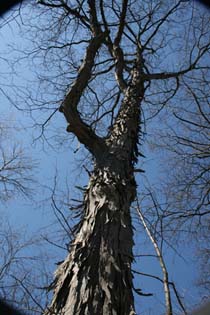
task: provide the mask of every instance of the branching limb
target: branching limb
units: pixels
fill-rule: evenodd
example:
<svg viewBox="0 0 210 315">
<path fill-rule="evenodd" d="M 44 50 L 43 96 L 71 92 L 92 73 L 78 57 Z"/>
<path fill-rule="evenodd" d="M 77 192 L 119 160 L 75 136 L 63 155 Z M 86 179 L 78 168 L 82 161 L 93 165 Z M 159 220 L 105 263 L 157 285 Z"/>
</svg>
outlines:
<svg viewBox="0 0 210 315">
<path fill-rule="evenodd" d="M 114 41 L 114 45 L 119 46 L 123 33 L 123 32 L 125 25 L 125 20 L 127 9 L 128 4 L 128 0 L 124 0 L 122 6 L 122 12 L 120 17 L 120 21 L 117 34 Z"/>
<path fill-rule="evenodd" d="M 90 13 L 90 18 L 91 30 L 94 36 L 98 35 L 98 34 L 102 33 L 100 25 L 98 21 L 96 9 L 95 0 L 88 0 L 88 2 Z"/>
<path fill-rule="evenodd" d="M 174 12 L 175 12 L 182 2 L 185 2 L 182 0 L 178 1 L 158 22 L 156 22 L 157 24 L 157 26 L 155 27 L 153 32 L 152 33 L 147 39 L 143 46 L 143 48 L 147 47 L 153 37 L 155 37 L 155 36 L 158 32 L 160 28 Z M 154 28 L 154 23 L 153 26 Z"/>
<path fill-rule="evenodd" d="M 120 41 L 121 41 L 125 25 L 125 19 L 127 10 L 128 2 L 127 0 L 124 0 L 122 6 L 122 10 L 121 14 L 119 18 L 119 24 L 117 33 L 113 43 L 110 36 L 108 31 L 109 29 L 104 10 L 104 1 L 100 0 L 100 9 L 104 28 L 107 33 L 106 44 L 108 48 L 109 52 L 115 60 L 115 77 L 118 84 L 122 92 L 125 92 L 127 85 L 123 77 L 123 73 L 125 66 L 124 54 L 122 49 L 120 46 Z"/>
<path fill-rule="evenodd" d="M 82 120 L 80 115 L 77 109 L 80 99 L 91 77 L 92 71 L 94 64 L 95 57 L 98 50 L 105 39 L 106 33 L 101 33 L 90 40 L 89 44 L 87 48 L 85 57 L 83 62 L 79 70 L 78 75 L 76 79 L 72 85 L 63 102 L 59 111 L 63 112 L 66 119 L 69 124 L 67 128 L 67 132 L 72 132 L 76 135 L 80 142 L 84 144 L 94 155 L 97 155 L 97 151 L 102 144 L 102 139 L 98 137 L 90 127 Z"/>
<path fill-rule="evenodd" d="M 144 78 L 146 81 L 149 80 L 166 80 L 172 78 L 177 78 L 184 75 L 185 74 L 192 71 L 193 70 L 198 70 L 203 68 L 202 66 L 200 67 L 199 68 L 198 63 L 204 54 L 207 53 L 210 47 L 210 44 L 207 44 L 207 45 L 201 48 L 200 51 L 197 56 L 192 63 L 190 63 L 188 67 L 182 70 L 175 72 L 168 72 L 156 73 L 144 74 Z M 208 67 L 203 67 L 206 68 L 210 68 Z"/>
<path fill-rule="evenodd" d="M 53 3 L 50 3 L 43 0 L 38 0 L 38 4 L 40 4 L 48 7 L 55 8 L 64 8 L 64 10 L 76 18 L 78 18 L 83 25 L 87 28 L 90 29 L 89 21 L 88 20 L 86 16 L 80 14 L 80 12 L 76 9 L 71 8 L 65 1 L 61 0 L 59 1 L 61 2 L 57 4 Z"/>
<path fill-rule="evenodd" d="M 125 66 L 124 55 L 122 48 L 120 47 L 120 43 L 125 25 L 125 20 L 127 9 L 128 4 L 128 0 L 124 0 L 122 6 L 122 12 L 121 12 L 118 30 L 116 36 L 114 40 L 113 49 L 112 53 L 116 60 L 116 79 L 118 83 L 121 90 L 125 92 L 127 85 L 123 77 L 123 71 Z"/>
</svg>

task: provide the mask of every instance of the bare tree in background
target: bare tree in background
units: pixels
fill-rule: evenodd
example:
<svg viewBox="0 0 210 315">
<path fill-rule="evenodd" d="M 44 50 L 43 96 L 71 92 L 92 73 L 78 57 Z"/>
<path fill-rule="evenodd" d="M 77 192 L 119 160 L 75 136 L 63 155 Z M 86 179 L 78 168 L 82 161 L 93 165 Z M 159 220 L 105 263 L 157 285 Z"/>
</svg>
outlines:
<svg viewBox="0 0 210 315">
<path fill-rule="evenodd" d="M 29 287 L 30 278 L 28 275 L 30 268 L 32 268 L 32 261 L 39 260 L 34 256 L 33 258 L 26 254 L 27 250 L 36 242 L 35 239 L 26 241 L 24 238 L 23 233 L 17 226 L 13 227 L 7 222 L 7 210 L 5 206 L 11 200 L 17 197 L 26 198 L 31 197 L 32 189 L 32 185 L 35 181 L 32 175 L 32 173 L 35 167 L 35 163 L 26 153 L 17 137 L 18 129 L 14 121 L 2 114 L 1 116 L 0 129 L 0 214 L 1 218 L 0 227 L 0 246 L 1 250 L 0 261 L 0 313 L 9 315 L 17 314 L 21 314 L 10 305 L 18 305 L 20 310 L 24 310 L 25 308 L 30 309 L 29 304 L 29 299 L 20 285 L 20 281 L 24 282 L 27 275 L 27 282 Z M 15 217 L 18 216 L 17 209 L 14 205 L 12 210 L 15 214 Z M 0 94 L 4 93 L 4 86 L 0 86 Z"/>
<path fill-rule="evenodd" d="M 2 202 L 14 197 L 17 193 L 28 197 L 31 191 L 30 187 L 33 181 L 32 175 L 32 171 L 36 164 L 27 156 L 22 147 L 17 141 L 13 136 L 13 132 L 6 124 L 2 122 L 0 126 L 0 201 Z"/>
<path fill-rule="evenodd" d="M 23 235 L 23 231 L 20 232 L 19 227 L 12 228 L 6 219 L 7 217 L 7 212 L 2 209 L 6 203 L 18 196 L 28 198 L 32 192 L 32 184 L 34 181 L 32 174 L 35 164 L 26 154 L 26 153 L 14 135 L 16 136 L 14 121 L 12 130 L 5 122 L 2 115 L 0 127 L 0 203 L 1 207 L 0 212 L 1 217 L 0 228 L 0 246 L 1 250 L 0 261 L 0 312 L 4 312 L 1 314 L 21 314 L 10 305 L 16 305 L 21 310 L 30 310 L 29 302 L 34 309 L 35 309 L 33 304 L 30 299 L 29 295 L 26 295 L 21 284 L 29 289 L 30 286 L 31 295 L 38 282 L 34 282 L 34 286 L 30 285 L 32 274 L 29 278 L 29 269 L 31 275 L 32 263 L 35 261 L 40 263 L 41 260 L 36 257 L 32 257 L 25 253 L 38 241 L 34 239 L 26 241 Z M 14 208 L 15 215 L 17 215 L 17 209 Z"/>
<path fill-rule="evenodd" d="M 1 201 L 5 200 L 5 201 L 11 198 L 16 194 L 22 194 L 26 196 L 30 194 L 30 184 L 32 181 L 31 175 L 29 175 L 32 165 L 26 156 L 25 156 L 21 148 L 15 145 L 13 148 L 9 148 L 7 152 L 1 146 L 1 156 L 0 181 L 1 188 L 0 193 L 0 197 Z"/>
<path fill-rule="evenodd" d="M 70 243 L 68 256 L 57 269 L 53 286 L 54 292 L 52 302 L 46 310 L 44 314 L 104 314 L 108 315 L 135 314 L 133 290 L 137 291 L 133 284 L 131 265 L 133 261 L 133 231 L 130 208 L 136 197 L 136 183 L 134 174 L 142 170 L 136 166 L 139 157 L 143 156 L 139 149 L 139 144 L 143 131 L 143 123 L 155 118 L 163 112 L 168 114 L 174 108 L 167 122 L 170 126 L 174 114 L 181 121 L 191 119 L 185 116 L 188 97 L 184 97 L 187 90 L 193 90 L 199 103 L 202 96 L 193 89 L 201 83 L 206 87 L 209 74 L 207 59 L 209 55 L 209 15 L 197 7 L 194 2 L 176 1 L 172 4 L 167 1 L 102 1 L 88 1 L 40 0 L 38 5 L 34 4 L 39 20 L 34 20 L 33 43 L 36 47 L 30 52 L 25 50 L 25 57 L 31 56 L 44 90 L 28 94 L 26 102 L 32 112 L 39 109 L 47 118 L 41 127 L 43 136 L 46 127 L 59 109 L 67 121 L 67 131 L 78 139 L 86 148 L 93 160 L 93 170 L 89 172 L 90 178 L 89 183 L 84 193 L 83 212 L 74 240 Z M 183 98 L 184 101 L 177 107 L 177 101 Z M 165 129 L 165 121 L 161 120 L 161 126 Z M 169 306 L 168 314 L 172 313 Z M 194 192 L 195 199 L 198 193 Z"/>
<path fill-rule="evenodd" d="M 208 71 L 208 67 L 203 69 L 202 73 L 196 76 L 190 75 L 183 79 L 184 93 L 177 98 L 177 105 L 168 106 L 168 114 L 165 118 L 171 119 L 171 123 L 163 130 L 158 125 L 156 131 L 157 137 L 153 141 L 153 146 L 160 151 L 168 153 L 161 163 L 167 163 L 168 176 L 163 181 L 161 191 L 158 197 L 160 204 L 162 203 L 162 215 L 164 219 L 165 232 L 165 237 L 171 238 L 172 232 L 176 240 L 187 236 L 191 244 L 193 241 L 197 248 L 196 254 L 201 264 L 200 281 L 197 276 L 198 284 L 203 287 L 208 291 L 207 287 L 210 280 L 208 271 L 210 267 L 209 243 L 210 215 L 210 146 L 209 142 L 210 122 L 210 94 L 209 96 L 210 83 L 209 78 L 203 79 L 205 75 Z M 185 108 L 182 107 L 181 103 L 185 103 Z M 161 195 L 164 196 L 161 202 Z M 159 122 L 163 118 L 159 117 Z"/>
<path fill-rule="evenodd" d="M 178 216 L 176 218 L 192 218 L 202 220 L 202 217 L 208 216 L 210 212 L 209 205 L 210 201 L 209 198 L 210 176 L 209 172 L 210 168 L 210 156 L 209 133 L 210 128 L 209 111 L 209 81 L 199 85 L 194 84 L 190 88 L 189 84 L 192 78 L 188 77 L 183 84 L 187 87 L 184 95 L 180 98 L 179 102 L 186 100 L 186 107 L 181 111 L 179 106 L 175 106 L 171 109 L 177 128 L 170 127 L 166 130 L 159 133 L 159 141 L 155 144 L 170 152 L 171 159 L 168 166 L 175 170 L 170 174 L 166 184 L 168 187 L 168 199 L 170 204 L 173 204 L 174 211 L 167 214 Z M 168 185 L 171 180 L 173 185 Z M 176 172 L 178 166 L 180 172 Z M 197 80 L 202 80 L 198 76 Z"/>
<path fill-rule="evenodd" d="M 43 246 L 43 241 L 41 241 L 41 237 L 32 235 L 32 237 L 26 239 L 26 229 L 22 226 L 18 228 L 11 227 L 10 225 L 4 217 L 2 216 L 0 226 L 0 245 L 1 249 L 0 266 L 0 311 L 4 314 L 10 315 L 19 314 L 39 314 L 43 313 L 47 303 L 46 292 L 44 289 L 50 281 L 49 278 L 50 274 L 46 269 L 45 263 L 47 259 L 51 259 L 46 253 Z"/>
</svg>

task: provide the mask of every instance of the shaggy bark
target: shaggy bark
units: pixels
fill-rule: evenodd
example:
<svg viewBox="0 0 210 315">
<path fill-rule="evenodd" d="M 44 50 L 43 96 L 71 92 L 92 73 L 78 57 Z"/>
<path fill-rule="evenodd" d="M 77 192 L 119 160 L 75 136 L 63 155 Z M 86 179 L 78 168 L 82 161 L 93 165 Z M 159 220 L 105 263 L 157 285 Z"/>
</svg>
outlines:
<svg viewBox="0 0 210 315">
<path fill-rule="evenodd" d="M 77 235 L 71 246 L 71 250 L 68 256 L 56 272 L 54 298 L 46 314 L 66 314 L 70 315 L 83 314 L 130 315 L 135 314 L 132 287 L 132 280 L 131 265 L 133 258 L 132 252 L 133 242 L 133 236 L 130 212 L 130 206 L 136 195 L 136 185 L 133 173 L 133 165 L 138 156 L 137 147 L 139 128 L 140 112 L 139 105 L 144 92 L 140 77 L 140 68 L 137 64 L 133 70 L 133 75 L 122 102 L 121 108 L 109 136 L 104 140 L 100 153 L 95 156 L 96 160 L 95 168 L 84 197 L 84 215 Z M 94 136 L 90 150 L 94 145 Z"/>
<path fill-rule="evenodd" d="M 70 252 L 55 274 L 53 301 L 44 314 L 70 315 L 77 314 L 128 315 L 135 314 L 133 294 L 133 289 L 138 293 L 141 290 L 133 288 L 131 265 L 133 260 L 133 237 L 130 207 L 136 196 L 136 185 L 134 175 L 134 165 L 138 160 L 138 140 L 141 123 L 141 103 L 145 93 L 144 106 L 144 118 L 145 122 L 155 117 L 166 107 L 166 112 L 171 112 L 178 119 L 188 124 L 192 120 L 182 115 L 185 106 L 181 104 L 175 105 L 178 99 L 172 100 L 180 90 L 180 101 L 184 99 L 186 91 L 183 87 L 190 85 L 187 90 L 193 91 L 193 97 L 198 104 L 200 114 L 200 104 L 204 104 L 203 90 L 195 91 L 194 86 L 198 84 L 205 90 L 201 82 L 206 80 L 208 67 L 205 60 L 209 49 L 209 44 L 205 38 L 208 31 L 205 17 L 199 13 L 190 1 L 179 0 L 172 3 L 165 1 L 131 1 L 79 0 L 75 1 L 65 0 L 38 0 L 37 5 L 43 9 L 38 14 L 40 25 L 34 17 L 23 24 L 34 30 L 33 19 L 37 25 L 31 43 L 36 46 L 37 38 L 41 40 L 38 49 L 26 50 L 23 55 L 32 58 L 32 65 L 37 66 L 36 72 L 45 90 L 34 92 L 34 86 L 29 94 L 18 87 L 17 102 L 20 95 L 29 95 L 24 103 L 29 104 L 31 110 L 40 109 L 46 114 L 46 109 L 60 101 L 60 92 L 66 90 L 67 81 L 70 86 L 59 109 L 63 114 L 68 124 L 67 131 L 73 133 L 91 154 L 95 163 L 88 187 L 85 193 L 83 215 L 74 240 L 70 245 Z M 155 246 L 164 275 L 163 280 L 166 298 L 167 313 L 172 315 L 172 310 L 167 269 L 156 245 Z M 188 141 L 177 135 L 175 130 L 177 142 L 172 150 L 177 152 L 178 145 Z M 52 112 L 42 125 L 43 136 L 45 127 L 57 111 L 54 107 Z M 160 121 L 160 128 L 173 124 L 173 117 L 165 124 Z M 43 70 L 40 60 L 44 60 L 46 74 Z M 86 47 L 84 56 L 81 60 L 81 51 Z M 22 17 L 29 15 L 30 9 Z M 190 105 L 189 114 L 193 116 Z M 170 219 L 174 212 L 169 212 Z M 191 155 L 190 149 L 185 151 Z M 138 168 L 135 172 L 143 172 Z M 57 209 L 54 199 L 53 206 Z M 177 55 L 177 62 L 173 60 Z M 156 128 L 157 120 L 152 133 Z"/>
<path fill-rule="evenodd" d="M 161 38 L 155 38 L 163 24 L 178 10 L 183 1 L 178 1 L 163 14 L 162 12 L 153 19 L 156 9 L 152 10 L 141 19 L 147 21 L 141 25 L 139 18 L 135 13 L 135 5 L 123 0 L 121 8 L 118 2 L 112 1 L 112 5 L 106 5 L 103 0 L 98 1 L 88 0 L 76 8 L 61 0 L 58 4 L 52 1 L 42 0 L 40 4 L 53 8 L 62 7 L 65 13 L 69 14 L 78 21 L 76 28 L 81 24 L 91 36 L 87 46 L 86 52 L 76 78 L 72 84 L 60 108 L 68 123 L 67 131 L 72 132 L 89 151 L 95 160 L 95 167 L 84 197 L 84 214 L 74 241 L 71 245 L 69 255 L 56 271 L 53 300 L 45 314 L 68 315 L 135 315 L 131 266 L 133 258 L 132 252 L 133 242 L 133 236 L 130 212 L 130 205 L 134 201 L 136 193 L 136 185 L 134 175 L 134 165 L 138 158 L 138 141 L 141 123 L 141 102 L 144 96 L 145 88 L 149 88 L 151 81 L 175 78 L 177 85 L 174 92 L 171 87 L 167 93 L 163 87 L 163 102 L 175 95 L 180 86 L 179 78 L 197 67 L 199 60 L 207 50 L 208 45 L 201 47 L 197 56 L 193 53 L 194 58 L 186 68 L 180 68 L 175 72 L 161 72 L 153 73 L 151 64 L 144 59 L 147 54 L 155 52 L 151 45 L 155 47 Z M 92 127 L 84 121 L 85 116 L 78 111 L 78 105 L 84 92 L 87 92 L 87 87 L 92 89 L 91 84 L 93 78 L 96 87 L 100 72 L 108 75 L 107 82 L 111 84 L 112 80 L 108 81 L 111 75 L 115 76 L 114 88 L 118 86 L 120 94 L 114 109 L 114 97 L 110 96 L 111 120 L 111 126 L 107 126 L 108 134 L 103 138 L 97 135 Z M 105 96 L 101 99 L 96 96 L 97 113 L 102 109 L 102 117 L 108 101 Z M 105 50 L 101 53 L 110 57 L 100 59 L 102 45 Z M 105 65 L 102 71 L 99 65 Z M 99 55 L 99 62 L 94 61 Z M 164 98 L 169 91 L 169 98 Z M 158 112 L 159 104 L 155 103 Z M 163 37 L 159 44 L 162 46 Z M 115 73 L 110 72 L 115 68 Z M 122 99 L 120 105 L 118 101 Z"/>
<path fill-rule="evenodd" d="M 84 215 L 69 254 L 56 272 L 54 286 L 54 296 L 52 302 L 45 315 L 53 314 L 84 315 L 93 314 L 102 315 L 130 315 L 135 314 L 134 307 L 131 266 L 133 259 L 132 251 L 133 243 L 133 236 L 130 212 L 130 206 L 136 195 L 136 185 L 133 173 L 134 169 L 134 164 L 137 160 L 138 152 L 137 148 L 140 125 L 140 104 L 144 94 L 144 86 L 142 78 L 142 64 L 141 53 L 138 49 L 135 64 L 131 73 L 130 80 L 127 84 L 123 84 L 123 56 L 120 57 L 120 45 L 127 4 L 124 0 L 122 15 L 114 45 L 112 44 L 107 30 L 103 33 L 100 28 L 97 18 L 94 1 L 88 1 L 91 15 L 90 24 L 93 36 L 88 45 L 83 63 L 79 70 L 77 78 L 71 87 L 60 109 L 69 124 L 67 130 L 74 133 L 92 154 L 95 159 L 95 167 L 84 197 Z M 96 55 L 102 44 L 107 45 L 110 52 L 115 59 L 115 68 L 116 78 L 124 96 L 117 116 L 107 137 L 101 138 L 82 120 L 77 108 L 80 98 L 90 79 Z"/>
<path fill-rule="evenodd" d="M 132 280 L 131 265 L 133 258 L 132 252 L 133 242 L 133 236 L 130 212 L 130 206 L 136 195 L 136 186 L 133 171 L 133 165 L 137 158 L 138 153 L 137 146 L 140 121 L 140 112 L 139 105 L 144 93 L 143 83 L 141 81 L 141 68 L 140 63 L 136 62 L 130 82 L 127 88 L 117 117 L 108 137 L 104 140 L 98 137 L 83 123 L 84 135 L 81 139 L 81 129 L 71 129 L 94 155 L 96 163 L 95 168 L 84 197 L 84 215 L 77 235 L 71 246 L 71 251 L 66 259 L 56 272 L 54 298 L 46 314 L 66 314 L 70 315 L 83 314 L 130 315 L 135 314 L 132 287 Z M 63 111 L 67 119 L 74 122 L 70 114 L 72 107 L 66 98 Z M 87 62 L 87 58 L 83 66 L 83 73 L 86 79 L 85 69 Z M 73 85 L 72 90 L 76 85 L 78 81 Z"/>
<path fill-rule="evenodd" d="M 75 240 L 71 245 L 71 252 L 63 263 L 56 272 L 56 283 L 53 302 L 50 310 L 45 314 L 114 314 L 135 314 L 133 304 L 132 283 L 131 264 L 133 259 L 132 250 L 133 245 L 131 220 L 129 211 L 130 205 L 135 195 L 135 181 L 131 178 L 126 177 L 122 178 L 123 168 L 123 164 L 119 162 L 118 170 L 110 170 L 108 166 L 103 168 L 96 168 L 94 173 L 91 178 L 88 188 L 85 195 L 85 211 L 81 226 Z"/>
</svg>

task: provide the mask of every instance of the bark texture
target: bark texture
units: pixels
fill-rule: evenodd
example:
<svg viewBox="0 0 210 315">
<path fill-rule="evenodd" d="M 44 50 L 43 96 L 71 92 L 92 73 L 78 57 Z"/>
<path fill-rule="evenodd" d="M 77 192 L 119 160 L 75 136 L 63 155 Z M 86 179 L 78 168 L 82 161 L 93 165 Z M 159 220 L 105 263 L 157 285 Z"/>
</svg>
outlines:
<svg viewBox="0 0 210 315">
<path fill-rule="evenodd" d="M 109 135 L 104 139 L 92 137 L 90 152 L 95 146 L 94 141 L 97 141 L 97 150 L 95 150 L 95 169 L 92 175 L 84 197 L 84 215 L 76 237 L 71 246 L 71 250 L 65 261 L 61 264 L 56 272 L 54 298 L 46 314 L 69 315 L 135 315 L 133 294 L 131 265 L 133 260 L 132 250 L 133 244 L 133 236 L 130 212 L 130 206 L 136 196 L 136 185 L 133 173 L 134 164 L 137 159 L 138 153 L 137 147 L 140 122 L 140 104 L 144 91 L 141 76 L 140 67 L 137 63 L 133 70 L 132 77 L 127 88 L 118 114 Z M 91 133 L 85 145 L 89 147 Z"/>
<path fill-rule="evenodd" d="M 112 315 L 127 314 L 135 314 L 133 305 L 132 282 L 131 264 L 133 259 L 132 252 L 133 241 L 132 236 L 132 229 L 129 209 L 135 195 L 135 182 L 133 178 L 126 174 L 123 168 L 123 163 L 119 162 L 118 170 L 112 169 L 107 166 L 103 168 L 96 168 L 94 173 L 91 178 L 88 188 L 85 195 L 85 211 L 81 226 L 75 240 L 71 245 L 71 251 L 66 259 L 56 272 L 56 284 L 52 306 L 47 314 L 66 314 L 70 315 L 83 314 L 108 314 Z M 110 158 L 110 166 L 112 162 Z"/>
<path fill-rule="evenodd" d="M 96 314 L 107 315 L 135 315 L 134 306 L 131 265 L 133 260 L 132 250 L 133 244 L 133 236 L 130 212 L 130 206 L 136 195 L 136 185 L 133 173 L 133 166 L 138 154 L 137 146 L 140 121 L 140 110 L 139 105 L 142 98 L 143 88 L 140 83 L 140 70 L 136 67 L 133 71 L 133 75 L 122 102 L 121 108 L 109 135 L 103 142 L 100 153 L 96 155 L 96 165 L 84 197 L 84 215 L 77 235 L 71 246 L 71 251 L 66 259 L 56 272 L 54 297 L 51 306 L 45 314 L 92 315 Z"/>
<path fill-rule="evenodd" d="M 71 86 L 60 109 L 63 113 L 69 125 L 67 130 L 74 133 L 92 154 L 95 160 L 95 168 L 84 196 L 84 213 L 75 239 L 71 246 L 71 250 L 65 261 L 61 264 L 56 272 L 54 286 L 54 296 L 51 304 L 46 311 L 45 315 L 135 315 L 131 266 L 133 259 L 132 251 L 133 245 L 133 235 L 130 211 L 130 207 L 136 196 L 136 185 L 133 173 L 135 163 L 138 157 L 138 140 L 140 125 L 140 106 L 144 93 L 144 86 L 142 68 L 141 50 L 137 49 L 135 62 L 132 69 L 129 80 L 125 83 L 123 76 L 124 59 L 122 50 L 120 46 L 127 5 L 127 0 L 123 4 L 122 14 L 120 19 L 118 31 L 113 44 L 102 12 L 106 32 L 102 32 L 97 17 L 95 1 L 88 1 L 91 16 L 90 25 L 93 37 L 88 44 L 85 56 L 75 81 Z M 93 70 L 95 57 L 101 46 L 106 45 L 111 55 L 115 60 L 115 74 L 116 80 L 123 97 L 118 113 L 106 137 L 102 138 L 96 135 L 94 131 L 82 120 L 77 108 L 81 96 L 88 84 Z"/>
</svg>

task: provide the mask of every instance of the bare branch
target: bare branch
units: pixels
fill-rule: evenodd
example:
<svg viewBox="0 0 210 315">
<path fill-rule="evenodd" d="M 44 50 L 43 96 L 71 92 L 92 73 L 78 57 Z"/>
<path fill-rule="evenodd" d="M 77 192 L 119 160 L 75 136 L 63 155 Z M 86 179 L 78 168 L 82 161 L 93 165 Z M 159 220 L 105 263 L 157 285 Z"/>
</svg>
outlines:
<svg viewBox="0 0 210 315">
<path fill-rule="evenodd" d="M 167 315 L 172 315 L 173 313 L 172 308 L 171 295 L 169 285 L 168 274 L 166 266 L 164 261 L 163 256 L 156 241 L 147 225 L 143 215 L 142 214 L 141 210 L 140 212 L 140 207 L 137 199 L 137 207 L 136 209 L 140 219 L 151 241 L 153 245 L 157 255 L 162 271 L 163 275 L 163 279 L 165 298 L 165 302 L 167 311 Z"/>
<path fill-rule="evenodd" d="M 125 21 L 127 8 L 128 6 L 128 0 L 123 0 L 122 7 L 122 11 L 120 17 L 119 25 L 118 30 L 116 36 L 114 40 L 114 45 L 118 47 L 119 47 L 120 42 L 123 34 L 123 32 L 125 25 L 126 22 Z"/>
<path fill-rule="evenodd" d="M 84 91 L 92 74 L 92 70 L 96 54 L 101 45 L 104 41 L 106 34 L 107 33 L 103 33 L 98 35 L 91 39 L 87 48 L 85 57 L 83 63 L 80 67 L 77 77 L 75 81 L 72 85 L 63 102 L 60 109 L 62 113 L 63 112 L 66 119 L 69 124 L 66 131 L 72 132 L 78 137 L 79 141 L 85 145 L 94 155 L 97 155 L 97 151 L 102 144 L 102 141 L 94 132 L 88 125 L 83 122 L 77 109 L 77 106 Z"/>
</svg>

